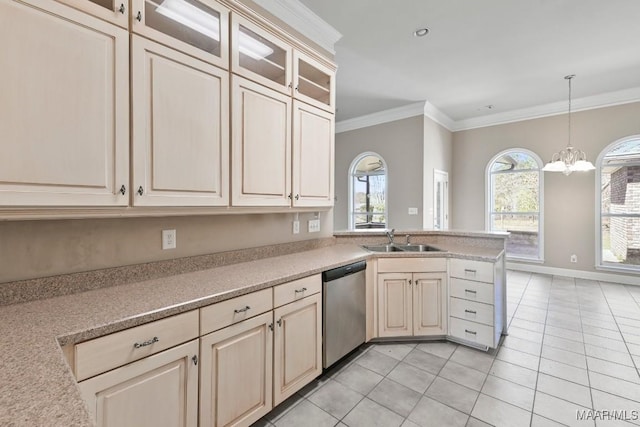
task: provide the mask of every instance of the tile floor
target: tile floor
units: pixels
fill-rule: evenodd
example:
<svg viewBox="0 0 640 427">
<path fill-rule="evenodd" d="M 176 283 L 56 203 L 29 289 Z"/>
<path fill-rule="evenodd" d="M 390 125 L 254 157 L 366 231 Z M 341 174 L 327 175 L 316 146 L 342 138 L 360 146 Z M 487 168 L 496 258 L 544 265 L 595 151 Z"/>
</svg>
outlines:
<svg viewBox="0 0 640 427">
<path fill-rule="evenodd" d="M 386 427 L 399 426 L 555 426 L 559 425 L 598 426 L 640 426 L 640 287 L 570 278 L 508 271 L 508 308 L 509 334 L 498 349 L 487 353 L 448 342 L 371 344 L 363 346 L 356 354 L 329 371 L 279 406 L 255 425 L 283 427 L 316 426 Z M 578 420 L 577 411 L 591 410 L 589 419 Z"/>
</svg>

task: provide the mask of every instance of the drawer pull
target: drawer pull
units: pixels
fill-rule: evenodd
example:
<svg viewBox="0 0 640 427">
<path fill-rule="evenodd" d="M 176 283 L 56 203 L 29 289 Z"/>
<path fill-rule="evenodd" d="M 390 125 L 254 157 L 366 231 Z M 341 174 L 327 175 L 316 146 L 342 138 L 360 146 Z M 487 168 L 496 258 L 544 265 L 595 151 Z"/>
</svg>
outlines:
<svg viewBox="0 0 640 427">
<path fill-rule="evenodd" d="M 306 289 L 308 288 L 304 287 L 303 288 L 295 290 L 295 293 L 304 293 L 304 292 L 308 290 Z"/>
<path fill-rule="evenodd" d="M 476 312 L 476 311 L 465 309 L 465 313 L 474 314 L 475 316 Z"/>
<path fill-rule="evenodd" d="M 248 305 L 241 309 L 234 309 L 234 313 L 237 314 L 245 312 L 249 310 L 250 310 L 250 305 L 249 307 Z"/>
<path fill-rule="evenodd" d="M 476 270 L 470 269 L 466 269 L 464 270 L 465 274 L 466 275 L 475 276 L 476 274 Z"/>
<path fill-rule="evenodd" d="M 141 343 L 134 343 L 133 347 L 137 349 L 151 345 L 157 342 L 159 342 L 159 338 L 156 336 L 157 337 L 153 337 L 153 338 Z"/>
<path fill-rule="evenodd" d="M 477 291 L 468 289 L 465 289 L 465 293 L 477 294 Z"/>
<path fill-rule="evenodd" d="M 475 335 L 477 335 L 477 332 L 466 329 L 465 328 L 465 333 Z"/>
</svg>

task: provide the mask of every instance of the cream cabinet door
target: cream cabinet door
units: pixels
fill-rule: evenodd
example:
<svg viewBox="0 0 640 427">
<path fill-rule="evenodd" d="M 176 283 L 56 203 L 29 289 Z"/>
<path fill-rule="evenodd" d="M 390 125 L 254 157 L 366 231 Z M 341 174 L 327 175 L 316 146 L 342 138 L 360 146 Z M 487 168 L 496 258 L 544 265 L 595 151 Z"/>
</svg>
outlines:
<svg viewBox="0 0 640 427">
<path fill-rule="evenodd" d="M 378 337 L 403 336 L 411 336 L 413 331 L 412 326 L 412 274 L 408 273 L 382 273 L 378 275 Z"/>
<path fill-rule="evenodd" d="M 138 206 L 227 206 L 229 201 L 228 178 L 229 173 L 228 114 L 229 92 L 227 72 L 211 65 L 133 34 L 132 38 L 133 144 L 133 205 Z"/>
<path fill-rule="evenodd" d="M 325 111 L 294 100 L 293 105 L 294 114 L 293 125 L 293 206 L 300 207 L 333 206 L 334 199 L 334 115 Z"/>
<path fill-rule="evenodd" d="M 197 364 L 198 340 L 189 342 L 97 376 L 79 383 L 79 388 L 98 427 L 116 427 L 197 426 L 198 384 L 198 368 Z"/>
<path fill-rule="evenodd" d="M 322 373 L 322 295 L 318 293 L 274 310 L 275 327 L 274 346 L 274 406 L 282 402 Z"/>
<path fill-rule="evenodd" d="M 269 312 L 201 337 L 200 418 L 200 426 L 249 426 L 270 411 L 272 407 L 272 389 L 273 313 Z"/>
<path fill-rule="evenodd" d="M 291 97 L 277 92 L 237 76 L 232 76 L 232 206 L 291 206 Z"/>
<path fill-rule="evenodd" d="M 447 317 L 446 310 L 447 306 L 446 277 L 446 273 L 413 273 L 413 333 L 415 336 L 434 335 L 446 335 L 447 331 Z"/>
<path fill-rule="evenodd" d="M 0 40 L 2 53 L 0 57 L 0 149 L 0 206 L 127 206 L 129 199 L 129 37 L 127 31 L 60 3 L 48 0 L 30 0 L 26 1 L 0 0 Z"/>
<path fill-rule="evenodd" d="M 299 51 L 295 50 L 293 55 L 294 96 L 303 101 L 333 113 L 335 109 L 335 70 L 328 67 L 310 56 Z"/>
</svg>

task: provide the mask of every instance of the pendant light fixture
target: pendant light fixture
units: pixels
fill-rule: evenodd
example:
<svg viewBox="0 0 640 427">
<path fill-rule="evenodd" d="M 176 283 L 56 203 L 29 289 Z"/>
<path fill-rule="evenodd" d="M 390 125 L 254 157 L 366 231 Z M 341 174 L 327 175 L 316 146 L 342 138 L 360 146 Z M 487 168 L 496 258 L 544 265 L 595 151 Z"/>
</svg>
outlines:
<svg viewBox="0 0 640 427">
<path fill-rule="evenodd" d="M 576 75 L 568 75 L 563 78 L 568 81 L 569 91 L 568 114 L 568 142 L 566 148 L 554 154 L 550 162 L 546 164 L 542 170 L 546 172 L 561 172 L 568 175 L 575 171 L 589 171 L 595 169 L 594 165 L 588 161 L 585 152 L 574 148 L 571 143 L 571 81 Z"/>
</svg>

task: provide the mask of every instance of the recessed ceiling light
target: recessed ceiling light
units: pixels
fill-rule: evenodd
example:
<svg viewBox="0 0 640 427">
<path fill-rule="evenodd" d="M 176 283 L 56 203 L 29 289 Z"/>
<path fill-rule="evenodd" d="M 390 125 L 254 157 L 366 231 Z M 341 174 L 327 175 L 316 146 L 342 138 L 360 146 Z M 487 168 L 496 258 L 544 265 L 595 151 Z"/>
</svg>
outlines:
<svg viewBox="0 0 640 427">
<path fill-rule="evenodd" d="M 426 36 L 429 32 L 430 31 L 429 29 L 425 27 L 426 28 L 420 28 L 414 31 L 414 36 L 418 37 L 422 37 Z"/>
</svg>

